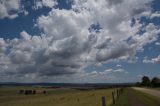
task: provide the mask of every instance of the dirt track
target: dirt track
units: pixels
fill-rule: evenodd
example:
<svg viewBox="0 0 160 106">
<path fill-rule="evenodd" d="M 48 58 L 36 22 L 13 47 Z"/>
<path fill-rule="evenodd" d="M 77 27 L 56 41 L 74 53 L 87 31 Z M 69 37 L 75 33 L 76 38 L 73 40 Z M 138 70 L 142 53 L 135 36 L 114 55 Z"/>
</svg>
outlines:
<svg viewBox="0 0 160 106">
<path fill-rule="evenodd" d="M 133 89 L 141 91 L 145 93 L 147 93 L 153 95 L 157 97 L 160 97 L 160 91 L 158 90 L 151 89 L 145 88 L 133 87 Z"/>
</svg>

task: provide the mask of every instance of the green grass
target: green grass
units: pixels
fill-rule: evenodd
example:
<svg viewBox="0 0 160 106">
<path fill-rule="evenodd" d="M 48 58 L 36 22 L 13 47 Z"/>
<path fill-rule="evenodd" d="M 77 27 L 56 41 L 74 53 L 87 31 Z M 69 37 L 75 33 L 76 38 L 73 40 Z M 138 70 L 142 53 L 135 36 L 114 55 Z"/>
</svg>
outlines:
<svg viewBox="0 0 160 106">
<path fill-rule="evenodd" d="M 147 105 L 145 106 L 160 106 L 160 98 L 156 97 L 146 93 L 144 93 L 140 91 L 135 90 L 130 88 L 126 88 L 128 89 L 125 89 L 122 95 L 121 94 L 115 105 L 110 105 L 113 106 L 131 106 L 131 104 L 128 98 L 128 94 L 129 90 L 134 94 L 135 94 L 135 96 L 137 99 L 145 104 Z"/>
<path fill-rule="evenodd" d="M 111 105 L 112 103 L 112 97 L 111 93 L 116 90 L 114 89 L 107 89 L 95 90 L 83 91 L 72 89 L 47 89 L 39 87 L 1 87 L 0 90 L 0 106 L 101 106 L 101 97 L 104 96 L 106 97 L 107 106 L 131 106 L 128 96 L 128 92 L 130 91 L 135 94 L 135 97 L 139 100 L 146 104 L 146 106 L 160 106 L 160 98 L 158 98 L 148 94 L 140 92 L 141 91 L 134 90 L 130 88 L 124 89 L 124 91 L 122 95 L 120 95 L 119 99 L 116 100 L 116 104 L 115 105 Z M 40 91 L 45 90 L 47 90 L 48 94 L 43 95 L 45 94 L 28 95 L 18 94 L 18 91 L 21 89 L 35 89 Z"/>
<path fill-rule="evenodd" d="M 130 106 L 130 104 L 128 98 L 128 90 L 130 89 L 124 89 L 123 93 L 121 94 L 123 95 L 119 95 L 121 96 L 117 99 L 115 104 L 110 106 Z"/>
<path fill-rule="evenodd" d="M 160 98 L 154 96 L 146 93 L 140 92 L 142 91 L 132 90 L 135 94 L 137 98 L 143 102 L 145 104 L 147 105 L 145 106 L 160 106 L 160 100 L 159 102 Z"/>
<path fill-rule="evenodd" d="M 45 88 L 36 87 L 38 88 L 32 87 L 4 87 L 0 88 L 0 106 L 101 106 L 101 97 L 106 95 L 107 105 L 108 106 L 111 104 L 111 94 L 114 89 L 110 89 L 94 90 L 84 91 L 69 89 L 49 89 L 49 94 L 43 95 L 45 94 L 27 95 L 18 94 L 18 91 L 21 89 L 31 89 L 42 90 Z"/>
<path fill-rule="evenodd" d="M 157 88 L 153 88 L 151 89 L 160 90 L 160 88 L 158 86 Z"/>
</svg>

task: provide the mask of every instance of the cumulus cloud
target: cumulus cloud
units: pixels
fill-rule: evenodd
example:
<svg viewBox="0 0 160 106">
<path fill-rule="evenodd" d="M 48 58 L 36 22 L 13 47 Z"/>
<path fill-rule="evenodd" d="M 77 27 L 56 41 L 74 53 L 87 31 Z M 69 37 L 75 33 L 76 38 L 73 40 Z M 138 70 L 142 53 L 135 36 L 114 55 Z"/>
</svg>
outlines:
<svg viewBox="0 0 160 106">
<path fill-rule="evenodd" d="M 117 64 L 116 67 L 122 67 L 122 65 L 121 64 Z"/>
<path fill-rule="evenodd" d="M 155 45 L 160 46 L 160 42 L 156 42 Z"/>
<path fill-rule="evenodd" d="M 4 39 L 2 38 L 0 38 L 0 53 L 3 53 L 4 52 L 6 48 L 5 47 L 6 43 Z"/>
<path fill-rule="evenodd" d="M 103 65 L 103 64 L 98 62 L 94 64 L 96 65 L 94 66 L 99 67 Z"/>
<path fill-rule="evenodd" d="M 74 0 L 71 9 L 67 10 L 63 9 L 55 9 L 53 5 L 56 5 L 55 0 L 42 0 L 41 3 L 42 4 L 49 7 L 53 7 L 50 12 L 46 15 L 39 16 L 36 22 L 37 27 L 43 31 L 39 36 L 33 36 L 24 31 L 20 32 L 20 38 L 16 38 L 8 40 L 0 39 L 0 58 L 4 65 L 0 67 L 2 69 L 1 73 L 10 75 L 8 74 L 23 76 L 32 76 L 32 78 L 38 76 L 55 76 L 53 77 L 62 76 L 71 76 L 82 72 L 88 65 L 97 63 L 98 67 L 102 65 L 99 63 L 115 60 L 121 60 L 132 61 L 136 59 L 136 54 L 143 51 L 144 46 L 157 40 L 160 32 L 160 28 L 152 23 L 146 25 L 141 21 L 141 17 L 145 17 L 144 12 L 152 10 L 147 4 L 153 0 L 121 0 L 117 2 L 116 0 Z M 85 75 L 94 75 L 105 74 L 109 72 L 115 72 L 113 73 L 122 72 L 127 72 L 122 69 L 112 70 L 114 69 L 101 72 L 95 71 Z M 88 30 L 94 25 L 98 25 L 100 28 L 98 32 Z"/>
<path fill-rule="evenodd" d="M 148 63 L 159 64 L 160 62 L 160 55 L 158 55 L 158 56 L 154 58 L 148 59 L 148 57 L 145 57 L 143 61 L 144 63 Z"/>
<path fill-rule="evenodd" d="M 142 13 L 144 16 L 147 16 L 145 17 L 149 19 L 160 18 L 160 11 L 153 12 L 151 11 L 146 11 Z"/>
<path fill-rule="evenodd" d="M 160 12 L 156 12 L 152 14 L 151 14 L 150 18 L 151 16 L 151 19 L 156 18 L 160 18 Z"/>
<path fill-rule="evenodd" d="M 103 74 L 114 73 L 128 73 L 128 72 L 121 68 L 113 69 L 109 68 L 111 69 L 107 69 L 104 71 L 99 73 Z"/>
<path fill-rule="evenodd" d="M 13 19 L 19 16 L 17 15 L 20 13 L 24 13 L 26 15 L 29 13 L 25 10 L 23 8 L 22 4 L 20 0 L 0 0 L 0 19 L 9 18 L 9 19 Z"/>
<path fill-rule="evenodd" d="M 107 69 L 102 71 L 95 71 L 95 70 L 91 72 L 86 72 L 84 71 L 78 74 L 79 76 L 78 77 L 82 79 L 85 78 L 93 80 L 97 82 L 97 80 L 101 80 L 99 79 L 104 80 L 108 80 L 106 81 L 111 80 L 115 80 L 117 76 L 120 76 L 118 75 L 122 76 L 127 74 L 129 73 L 125 70 L 121 68 L 114 69 L 110 68 Z"/>
<path fill-rule="evenodd" d="M 57 1 L 58 0 L 34 0 L 34 5 L 31 7 L 35 10 L 40 9 L 44 7 L 52 8 L 58 4 Z"/>
<path fill-rule="evenodd" d="M 126 70 L 122 69 L 118 69 L 113 72 L 124 72 Z"/>
</svg>

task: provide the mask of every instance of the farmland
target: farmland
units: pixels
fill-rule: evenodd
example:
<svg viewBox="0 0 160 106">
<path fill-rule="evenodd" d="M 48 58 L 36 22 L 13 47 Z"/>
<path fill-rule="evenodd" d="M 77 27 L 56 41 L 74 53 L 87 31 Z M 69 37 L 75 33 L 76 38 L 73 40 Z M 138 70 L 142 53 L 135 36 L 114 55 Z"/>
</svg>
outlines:
<svg viewBox="0 0 160 106">
<path fill-rule="evenodd" d="M 130 88 L 126 88 L 124 89 L 122 94 L 117 99 L 116 92 L 114 91 L 118 90 L 116 88 L 100 89 L 90 89 L 82 90 L 67 88 L 58 88 L 30 87 L 0 87 L 0 106 L 102 106 L 101 99 L 102 96 L 105 96 L 106 104 L 106 106 L 160 106 L 159 97 L 156 97 L 145 92 L 143 92 Z M 20 89 L 30 90 L 28 89 L 35 90 L 38 92 L 35 94 L 29 94 L 27 95 L 23 94 L 19 94 L 19 90 L 22 90 Z M 115 92 L 115 97 L 116 101 L 114 105 L 113 103 L 112 96 L 112 92 Z M 43 94 L 44 89 L 47 93 L 45 94 Z"/>
<path fill-rule="evenodd" d="M 92 90 L 88 90 L 84 91 L 66 88 L 64 89 L 49 89 L 38 87 L 1 87 L 0 90 L 0 106 L 101 106 L 101 98 L 102 96 L 106 96 L 107 101 L 107 105 L 111 104 L 112 100 L 111 99 L 111 93 L 116 89 L 106 89 Z M 42 90 L 46 90 L 48 94 L 44 94 L 40 93 L 35 95 L 28 95 L 20 94 L 17 92 L 21 89 L 35 89 L 40 91 Z"/>
</svg>

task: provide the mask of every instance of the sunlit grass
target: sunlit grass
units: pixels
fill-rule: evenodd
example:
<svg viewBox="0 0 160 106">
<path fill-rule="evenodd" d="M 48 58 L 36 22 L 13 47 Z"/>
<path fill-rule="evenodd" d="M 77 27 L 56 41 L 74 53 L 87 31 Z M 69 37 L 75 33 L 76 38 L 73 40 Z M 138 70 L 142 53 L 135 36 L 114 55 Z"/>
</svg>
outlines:
<svg viewBox="0 0 160 106">
<path fill-rule="evenodd" d="M 114 89 L 108 89 L 94 90 L 84 91 L 69 89 L 50 89 L 48 92 L 48 94 L 44 94 L 28 95 L 18 94 L 18 90 L 23 89 L 45 89 L 43 88 L 37 88 L 31 87 L 33 88 L 27 87 L 28 88 L 18 87 L 10 87 L 6 88 L 0 88 L 0 106 L 101 106 L 101 97 L 104 96 L 106 97 L 107 106 L 108 106 L 112 103 L 111 97 L 112 99 L 111 94 Z"/>
</svg>

